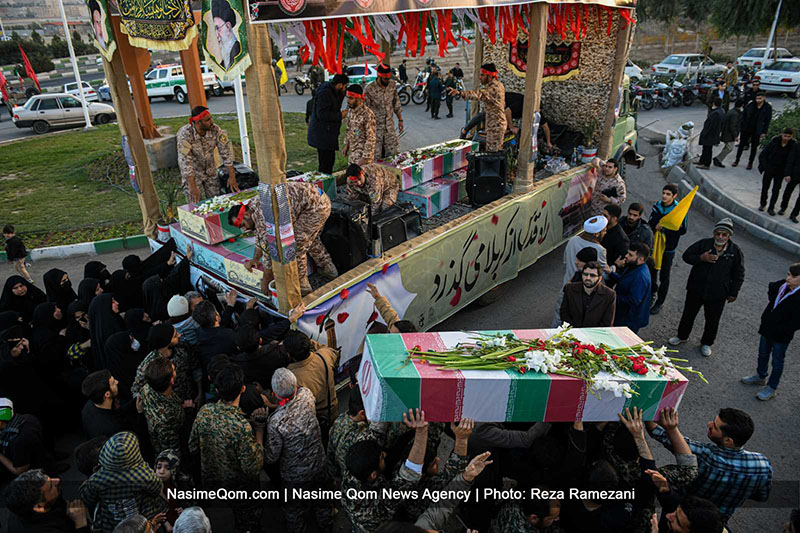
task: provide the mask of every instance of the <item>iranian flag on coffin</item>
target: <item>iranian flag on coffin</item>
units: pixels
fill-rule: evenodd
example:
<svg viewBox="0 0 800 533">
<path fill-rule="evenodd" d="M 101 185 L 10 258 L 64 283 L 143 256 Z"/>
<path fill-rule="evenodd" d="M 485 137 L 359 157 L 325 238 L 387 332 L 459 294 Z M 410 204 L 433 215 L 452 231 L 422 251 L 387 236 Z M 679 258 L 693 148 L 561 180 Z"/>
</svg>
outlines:
<svg viewBox="0 0 800 533">
<path fill-rule="evenodd" d="M 611 391 L 599 391 L 596 396 L 590 392 L 583 380 L 559 375 L 530 372 L 523 374 L 513 370 L 463 370 L 443 371 L 430 364 L 421 364 L 417 361 L 406 363 L 409 349 L 419 345 L 423 350 L 444 351 L 453 348 L 459 343 L 474 343 L 474 333 L 460 332 L 368 335 L 359 374 L 359 382 L 367 416 L 370 421 L 400 421 L 409 408 L 421 407 L 428 421 L 447 422 L 467 417 L 486 422 L 575 421 L 617 421 L 617 414 L 626 408 L 641 407 L 645 421 L 655 419 L 659 410 L 666 407 L 677 408 L 689 382 L 681 373 L 671 369 L 665 377 L 651 370 L 647 375 L 631 377 L 636 394 L 632 398 L 616 397 Z M 614 348 L 637 345 L 643 341 L 627 328 L 586 328 L 569 330 L 581 342 L 607 345 Z M 519 339 L 548 339 L 556 330 L 537 330 L 489 331 L 475 332 L 492 335 L 512 333 Z"/>
</svg>

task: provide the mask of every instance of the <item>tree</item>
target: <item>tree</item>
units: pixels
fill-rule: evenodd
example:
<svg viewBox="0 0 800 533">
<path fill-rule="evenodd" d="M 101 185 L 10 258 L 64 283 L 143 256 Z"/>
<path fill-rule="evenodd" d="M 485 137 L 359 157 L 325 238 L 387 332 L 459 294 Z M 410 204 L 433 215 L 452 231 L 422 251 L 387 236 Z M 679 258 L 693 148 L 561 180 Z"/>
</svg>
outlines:
<svg viewBox="0 0 800 533">
<path fill-rule="evenodd" d="M 737 35 L 744 35 L 751 36 L 769 32 L 780 0 L 714 0 L 711 4 L 711 22 L 722 38 Z M 791 0 L 783 0 L 779 21 L 780 26 L 787 29 L 800 27 L 800 4 Z"/>
<path fill-rule="evenodd" d="M 43 38 L 41 36 L 36 30 L 33 30 L 31 36 L 32 41 L 39 44 L 44 44 Z"/>
<path fill-rule="evenodd" d="M 82 38 L 80 34 L 77 30 L 73 30 L 72 34 L 72 38 L 73 44 L 78 43 L 82 43 Z"/>
</svg>

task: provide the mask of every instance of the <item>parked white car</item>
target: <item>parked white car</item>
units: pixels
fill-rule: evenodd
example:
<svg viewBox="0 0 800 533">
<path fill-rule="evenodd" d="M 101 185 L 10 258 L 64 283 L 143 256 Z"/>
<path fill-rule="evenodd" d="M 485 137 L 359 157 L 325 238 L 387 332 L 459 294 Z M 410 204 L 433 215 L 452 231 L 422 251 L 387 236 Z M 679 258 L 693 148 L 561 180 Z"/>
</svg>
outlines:
<svg viewBox="0 0 800 533">
<path fill-rule="evenodd" d="M 34 132 L 38 134 L 46 133 L 54 127 L 80 126 L 85 124 L 82 105 L 81 101 L 72 95 L 63 93 L 34 95 L 22 106 L 15 107 L 13 119 L 15 126 L 19 128 L 32 127 Z M 99 103 L 87 103 L 90 119 L 93 124 L 106 124 L 117 118 L 114 109 L 111 105 Z"/>
<path fill-rule="evenodd" d="M 99 101 L 99 96 L 92 86 L 87 82 L 83 80 L 82 84 L 84 92 L 84 96 L 87 102 Z M 73 95 L 80 99 L 80 93 L 77 81 L 76 82 L 68 83 L 63 86 L 63 91 L 64 93 Z"/>
<path fill-rule="evenodd" d="M 147 91 L 148 97 L 152 98 L 157 97 L 162 97 L 169 102 L 173 97 L 181 104 L 188 102 L 188 92 L 181 65 L 159 65 L 148 72 L 145 76 L 145 84 Z M 209 95 L 214 92 L 215 86 L 218 86 L 217 79 L 213 72 L 208 71 L 203 74 L 203 82 L 207 95 Z"/>
<path fill-rule="evenodd" d="M 769 67 L 775 60 L 775 52 L 772 48 L 767 59 L 764 59 L 765 47 L 758 47 L 756 48 L 752 48 L 739 57 L 735 61 L 736 66 L 744 66 L 751 67 L 757 70 L 763 68 Z M 793 58 L 793 54 L 784 48 L 777 48 L 778 60 Z"/>
<path fill-rule="evenodd" d="M 768 68 L 760 71 L 756 73 L 755 78 L 761 81 L 761 89 L 770 92 L 784 92 L 795 98 L 800 98 L 800 58 L 796 59 L 787 59 L 775 62 Z"/>
<path fill-rule="evenodd" d="M 672 54 L 659 63 L 651 67 L 652 73 L 658 75 L 678 75 L 689 74 L 694 75 L 699 71 L 701 74 L 709 76 L 720 76 L 727 68 L 723 65 L 717 64 L 709 58 L 703 59 L 703 54 Z"/>
<path fill-rule="evenodd" d="M 626 65 L 624 74 L 629 77 L 633 81 L 637 81 L 641 79 L 642 75 L 642 69 L 634 63 L 628 58 Z"/>
<path fill-rule="evenodd" d="M 299 46 L 288 46 L 284 51 L 281 57 L 284 59 L 284 64 L 287 66 L 292 65 L 296 65 L 299 60 Z"/>
</svg>

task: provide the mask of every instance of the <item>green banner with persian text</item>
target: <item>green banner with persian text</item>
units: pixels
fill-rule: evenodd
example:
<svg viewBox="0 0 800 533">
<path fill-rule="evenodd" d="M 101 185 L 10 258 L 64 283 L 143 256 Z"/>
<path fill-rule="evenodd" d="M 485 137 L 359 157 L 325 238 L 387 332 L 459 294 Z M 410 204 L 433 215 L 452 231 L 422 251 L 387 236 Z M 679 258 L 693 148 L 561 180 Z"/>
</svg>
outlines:
<svg viewBox="0 0 800 533">
<path fill-rule="evenodd" d="M 197 29 L 189 0 L 117 0 L 121 19 L 121 31 L 127 34 L 132 45 L 140 48 L 179 51 L 188 49 L 192 41 L 197 35 Z"/>
</svg>

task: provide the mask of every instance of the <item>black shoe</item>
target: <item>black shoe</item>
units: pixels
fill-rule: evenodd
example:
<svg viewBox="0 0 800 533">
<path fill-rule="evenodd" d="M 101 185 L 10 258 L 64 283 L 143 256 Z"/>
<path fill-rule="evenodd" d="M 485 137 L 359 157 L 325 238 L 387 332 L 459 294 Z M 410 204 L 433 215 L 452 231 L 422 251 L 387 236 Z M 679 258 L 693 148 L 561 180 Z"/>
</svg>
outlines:
<svg viewBox="0 0 800 533">
<path fill-rule="evenodd" d="M 798 218 L 795 216 L 790 216 L 790 220 L 794 223 L 796 224 L 799 223 Z"/>
<path fill-rule="evenodd" d="M 765 205 L 760 205 L 758 209 L 760 212 L 764 212 L 766 207 Z"/>
<path fill-rule="evenodd" d="M 739 163 L 739 159 L 736 159 L 731 166 L 733 167 L 737 167 Z"/>
<path fill-rule="evenodd" d="M 453 118 L 454 115 L 453 114 L 450 114 L 446 115 L 446 118 Z"/>
<path fill-rule="evenodd" d="M 717 158 L 713 158 L 713 162 L 714 166 L 721 168 L 725 168 L 725 165 L 720 162 Z"/>
<path fill-rule="evenodd" d="M 776 214 L 773 208 L 769 208 L 767 212 L 768 212 L 769 215 L 774 216 Z"/>
<path fill-rule="evenodd" d="M 440 120 L 441 118 L 438 116 L 437 116 L 432 117 L 436 120 Z"/>
<path fill-rule="evenodd" d="M 778 210 L 778 215 L 782 216 L 784 215 L 786 210 L 785 208 L 781 208 L 779 212 Z"/>
<path fill-rule="evenodd" d="M 752 163 L 748 163 L 747 168 L 746 166 L 746 170 L 752 170 L 753 166 Z"/>
<path fill-rule="evenodd" d="M 650 309 L 650 315 L 655 315 L 659 314 L 662 308 L 663 304 L 657 303 Z"/>
</svg>

